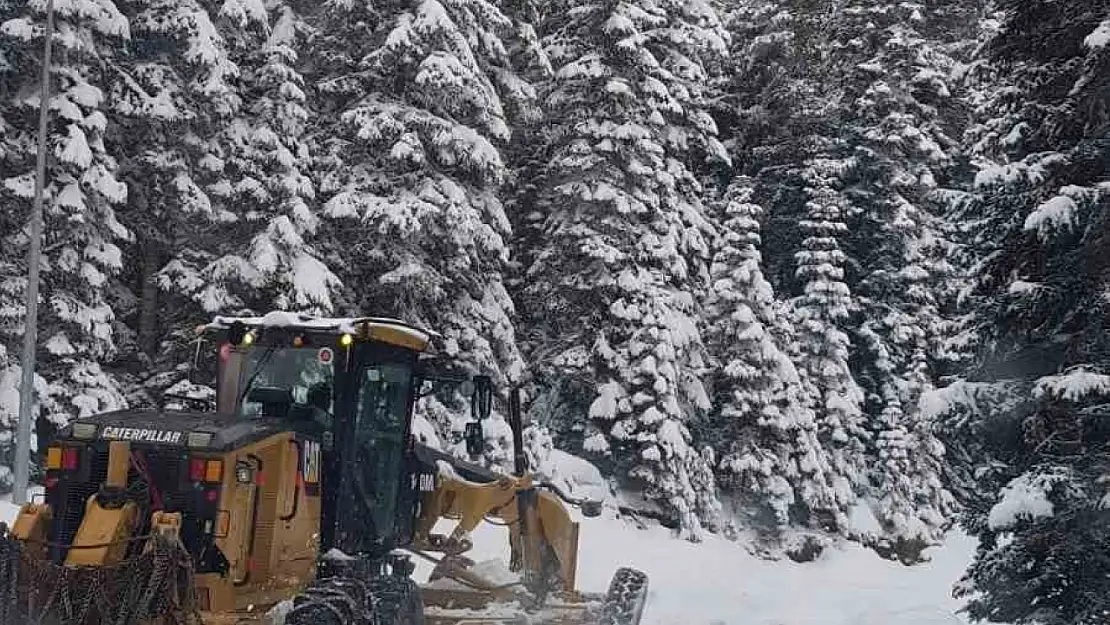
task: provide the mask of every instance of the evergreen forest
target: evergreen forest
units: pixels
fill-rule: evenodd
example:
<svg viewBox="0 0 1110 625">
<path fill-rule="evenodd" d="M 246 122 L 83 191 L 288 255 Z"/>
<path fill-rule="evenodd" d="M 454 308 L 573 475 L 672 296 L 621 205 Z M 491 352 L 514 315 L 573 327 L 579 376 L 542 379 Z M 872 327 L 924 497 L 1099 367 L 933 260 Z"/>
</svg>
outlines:
<svg viewBox="0 0 1110 625">
<path fill-rule="evenodd" d="M 163 392 L 188 390 L 195 327 L 215 316 L 283 310 L 317 315 L 394 317 L 436 330 L 463 373 L 491 375 L 499 394 L 483 462 L 508 467 L 512 461 L 504 400 L 511 385 L 523 387 L 533 455 L 558 447 L 597 464 L 626 508 L 659 519 L 688 541 L 724 533 L 774 552 L 799 533 L 857 540 L 908 564 L 957 525 L 980 539 L 975 561 L 955 587 L 974 619 L 1018 624 L 1105 625 L 1110 605 L 1110 0 L 55 0 L 35 413 L 40 436 L 76 417 L 126 407 L 161 405 Z M 11 490 L 27 280 L 28 217 L 33 199 L 46 0 L 0 0 L 0 486 Z M 463 455 L 464 399 L 443 393 L 420 402 L 421 437 Z"/>
</svg>

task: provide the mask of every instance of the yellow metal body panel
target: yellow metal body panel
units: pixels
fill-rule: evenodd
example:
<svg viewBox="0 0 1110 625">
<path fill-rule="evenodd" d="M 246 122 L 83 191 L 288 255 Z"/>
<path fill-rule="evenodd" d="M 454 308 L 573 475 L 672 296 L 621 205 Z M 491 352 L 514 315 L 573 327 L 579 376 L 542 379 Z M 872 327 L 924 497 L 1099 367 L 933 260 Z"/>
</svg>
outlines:
<svg viewBox="0 0 1110 625">
<path fill-rule="evenodd" d="M 87 499 L 83 517 L 65 560 L 67 566 L 86 566 L 114 564 L 122 561 L 127 552 L 139 511 L 135 502 L 127 501 L 117 508 L 107 508 L 101 505 L 96 494 Z M 130 444 L 126 441 L 112 441 L 109 446 L 108 468 L 105 486 L 120 489 L 126 487 L 130 456 Z"/>
<path fill-rule="evenodd" d="M 411 330 L 404 327 L 373 322 L 368 322 L 363 325 L 366 338 L 415 351 L 424 351 L 427 347 L 429 342 L 426 335 L 418 334 Z"/>
<path fill-rule="evenodd" d="M 52 508 L 47 504 L 26 503 L 22 505 L 11 529 L 11 535 L 18 540 L 27 541 L 28 554 L 41 559 L 45 559 L 47 555 L 47 547 L 46 542 L 50 525 L 53 519 Z"/>
<path fill-rule="evenodd" d="M 45 533 L 52 519 L 52 510 L 48 504 L 27 503 L 22 505 L 11 529 L 12 536 L 20 540 L 37 539 L 41 540 Z"/>
<path fill-rule="evenodd" d="M 557 560 L 564 591 L 576 590 L 578 555 L 578 524 L 572 520 L 562 501 L 546 491 L 535 490 L 536 504 L 527 508 L 527 535 L 522 535 L 517 498 L 521 492 L 532 490 L 532 476 L 502 476 L 495 482 L 478 484 L 441 472 L 438 488 L 424 497 L 421 516 L 417 521 L 413 545 L 419 549 L 442 551 L 449 554 L 461 554 L 470 548 L 469 534 L 486 517 L 498 518 L 509 527 L 513 564 L 528 570 L 541 570 L 546 558 L 553 557 Z M 457 525 L 447 539 L 438 539 L 430 533 L 440 518 L 458 519 Z"/>
<path fill-rule="evenodd" d="M 293 433 L 277 434 L 222 455 L 223 475 L 215 542 L 229 562 L 230 570 L 227 577 L 211 574 L 197 575 L 197 586 L 207 598 L 207 609 L 214 612 L 256 611 L 289 597 L 314 579 L 319 545 L 321 502 L 319 489 L 310 495 L 300 475 L 300 458 Z M 242 484 L 237 480 L 238 468 L 249 469 L 250 481 Z"/>
<path fill-rule="evenodd" d="M 121 489 L 126 488 L 128 472 L 130 465 L 130 443 L 127 441 L 112 441 L 109 445 L 109 454 L 107 474 L 105 485 L 109 487 Z"/>
<path fill-rule="evenodd" d="M 87 500 L 83 518 L 65 560 L 67 566 L 82 566 L 107 565 L 122 562 L 129 544 L 127 540 L 131 536 L 139 510 L 135 503 L 128 501 L 118 508 L 110 509 L 102 507 L 94 494 Z"/>
</svg>

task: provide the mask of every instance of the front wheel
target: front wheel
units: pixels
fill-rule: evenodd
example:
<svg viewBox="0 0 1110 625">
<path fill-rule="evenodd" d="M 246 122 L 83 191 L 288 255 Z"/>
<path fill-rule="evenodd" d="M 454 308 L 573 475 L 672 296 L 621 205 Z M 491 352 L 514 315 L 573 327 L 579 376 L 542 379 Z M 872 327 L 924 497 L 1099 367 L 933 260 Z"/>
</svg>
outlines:
<svg viewBox="0 0 1110 625">
<path fill-rule="evenodd" d="M 284 621 L 285 625 L 375 625 L 375 615 L 366 584 L 356 578 L 343 576 L 336 576 L 317 580 L 299 596 L 294 599 L 292 608 L 285 616 Z"/>
<path fill-rule="evenodd" d="M 370 580 L 369 592 L 376 617 L 375 625 L 424 625 L 424 606 L 419 586 L 411 578 L 387 575 Z"/>
</svg>

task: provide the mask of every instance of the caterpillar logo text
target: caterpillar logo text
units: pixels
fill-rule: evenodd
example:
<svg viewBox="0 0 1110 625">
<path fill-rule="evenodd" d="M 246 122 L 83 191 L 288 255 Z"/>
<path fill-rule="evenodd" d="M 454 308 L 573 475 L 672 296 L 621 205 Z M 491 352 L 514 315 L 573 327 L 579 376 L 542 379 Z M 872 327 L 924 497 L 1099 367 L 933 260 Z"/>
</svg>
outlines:
<svg viewBox="0 0 1110 625">
<path fill-rule="evenodd" d="M 121 440 L 143 442 L 157 443 L 180 444 L 183 436 L 183 432 L 177 431 L 131 428 L 107 426 L 102 429 L 101 438 L 111 440 Z"/>
</svg>

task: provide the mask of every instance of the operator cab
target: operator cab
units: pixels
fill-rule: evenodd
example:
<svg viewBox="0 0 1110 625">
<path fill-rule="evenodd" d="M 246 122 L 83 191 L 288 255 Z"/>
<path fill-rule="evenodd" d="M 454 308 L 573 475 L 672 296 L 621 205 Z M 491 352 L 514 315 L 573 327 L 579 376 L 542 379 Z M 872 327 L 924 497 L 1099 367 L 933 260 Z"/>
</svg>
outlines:
<svg viewBox="0 0 1110 625">
<path fill-rule="evenodd" d="M 411 425 L 413 409 L 425 377 L 421 358 L 430 355 L 433 333 L 394 320 L 377 318 L 325 319 L 272 312 L 261 318 L 218 318 L 203 330 L 217 330 L 217 411 L 231 419 L 281 419 L 306 436 L 319 441 L 323 450 L 321 550 L 335 547 L 349 554 L 386 552 L 411 539 L 420 492 L 410 484 L 419 483 L 418 464 L 412 453 Z"/>
</svg>

